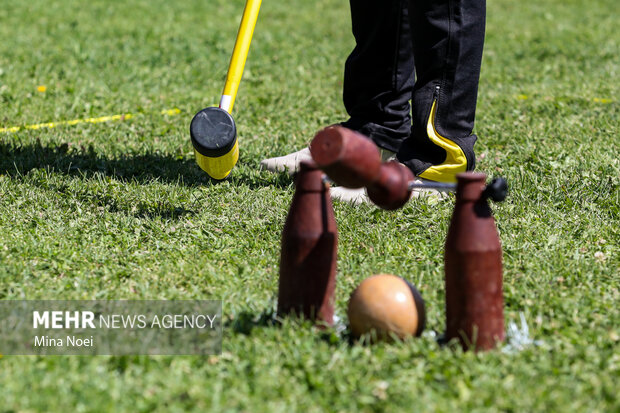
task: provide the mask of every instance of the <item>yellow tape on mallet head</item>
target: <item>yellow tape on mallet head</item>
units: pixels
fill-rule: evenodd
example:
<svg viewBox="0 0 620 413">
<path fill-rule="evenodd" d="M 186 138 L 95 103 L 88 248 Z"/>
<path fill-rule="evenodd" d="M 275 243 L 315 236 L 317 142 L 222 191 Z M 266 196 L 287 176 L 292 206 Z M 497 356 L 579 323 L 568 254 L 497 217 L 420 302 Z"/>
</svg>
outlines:
<svg viewBox="0 0 620 413">
<path fill-rule="evenodd" d="M 198 165 L 212 178 L 220 180 L 227 177 L 238 160 L 239 151 L 236 126 L 231 114 L 238 88 L 242 75 L 262 0 L 247 0 L 243 14 L 229 66 L 225 85 L 220 101 L 219 107 L 211 107 L 203 109 L 195 115 L 190 124 L 190 134 Z"/>
</svg>

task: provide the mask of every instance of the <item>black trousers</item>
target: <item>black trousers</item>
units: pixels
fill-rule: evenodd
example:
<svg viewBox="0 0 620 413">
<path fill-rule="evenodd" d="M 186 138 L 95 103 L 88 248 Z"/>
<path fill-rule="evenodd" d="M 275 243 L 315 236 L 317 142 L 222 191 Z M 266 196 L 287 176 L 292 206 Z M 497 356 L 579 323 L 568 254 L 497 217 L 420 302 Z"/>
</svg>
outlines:
<svg viewBox="0 0 620 413">
<path fill-rule="evenodd" d="M 473 147 L 477 138 L 472 133 L 474 122 L 481 60 L 484 41 L 486 5 L 484 0 L 350 0 L 353 33 L 356 41 L 356 46 L 346 61 L 343 96 L 345 106 L 351 118 L 342 124 L 369 136 L 378 146 L 396 152 L 399 160 L 409 166 L 416 175 L 439 181 L 453 181 L 455 173 L 474 169 L 475 161 Z"/>
</svg>

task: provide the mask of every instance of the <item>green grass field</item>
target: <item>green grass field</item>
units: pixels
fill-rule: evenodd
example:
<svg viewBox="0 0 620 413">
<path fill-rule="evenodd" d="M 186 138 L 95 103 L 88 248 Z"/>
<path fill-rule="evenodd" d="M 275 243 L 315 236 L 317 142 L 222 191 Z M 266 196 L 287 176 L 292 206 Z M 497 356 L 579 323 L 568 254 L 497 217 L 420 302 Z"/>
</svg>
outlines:
<svg viewBox="0 0 620 413">
<path fill-rule="evenodd" d="M 195 164 L 187 128 L 195 111 L 218 102 L 244 1 L 240 0 L 20 1 L 0 0 L 0 128 L 129 113 L 134 116 L 122 121 L 0 133 L 0 299 L 223 299 L 225 324 L 222 355 L 207 356 L 64 357 L 6 356 L 0 358 L 0 412 L 61 411 L 245 411 L 249 412 L 388 411 L 588 411 L 620 412 L 620 303 L 619 47 L 617 4 L 615 0 L 490 1 L 476 124 L 478 171 L 507 177 L 512 190 L 506 202 L 493 206 L 504 249 L 505 321 L 527 319 L 531 336 L 542 343 L 519 352 L 464 353 L 439 346 L 432 337 L 367 347 L 288 319 L 279 327 L 260 322 L 273 311 L 277 291 L 280 233 L 294 189 L 291 177 L 258 171 L 259 160 L 301 148 L 322 127 L 346 118 L 341 98 L 344 59 L 352 47 L 348 2 L 335 0 L 267 2 L 263 5 L 234 112 L 240 135 L 241 157 L 230 181 L 211 183 Z M 336 312 L 343 318 L 349 293 L 361 280 L 375 273 L 386 272 L 403 276 L 419 287 L 429 309 L 428 329 L 441 333 L 444 327 L 443 245 L 454 201 L 420 199 L 395 212 L 335 203 L 340 238 Z M 177 107 L 180 113 L 161 114 Z"/>
</svg>

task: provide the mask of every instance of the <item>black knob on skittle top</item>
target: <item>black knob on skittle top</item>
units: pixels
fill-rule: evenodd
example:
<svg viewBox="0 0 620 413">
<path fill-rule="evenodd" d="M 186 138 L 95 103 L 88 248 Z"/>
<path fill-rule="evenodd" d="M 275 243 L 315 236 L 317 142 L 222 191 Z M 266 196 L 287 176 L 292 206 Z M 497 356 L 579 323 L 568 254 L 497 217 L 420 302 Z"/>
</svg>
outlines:
<svg viewBox="0 0 620 413">
<path fill-rule="evenodd" d="M 483 198 L 489 198 L 496 202 L 500 202 L 506 199 L 508 189 L 508 185 L 506 179 L 502 178 L 494 178 L 486 187 L 483 193 Z"/>
</svg>

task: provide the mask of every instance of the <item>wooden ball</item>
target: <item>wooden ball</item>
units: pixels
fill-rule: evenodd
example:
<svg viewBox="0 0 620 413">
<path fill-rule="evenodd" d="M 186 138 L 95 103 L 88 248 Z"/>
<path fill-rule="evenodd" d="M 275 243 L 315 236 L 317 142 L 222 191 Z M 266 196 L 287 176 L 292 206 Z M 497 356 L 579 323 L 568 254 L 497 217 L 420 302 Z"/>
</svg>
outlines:
<svg viewBox="0 0 620 413">
<path fill-rule="evenodd" d="M 378 274 L 365 279 L 354 291 L 351 296 L 348 305 L 347 313 L 352 334 L 357 337 L 374 331 L 378 339 L 389 339 L 392 334 L 402 339 L 409 336 L 419 336 L 423 331 L 425 324 L 425 315 L 424 302 L 421 296 L 414 286 L 398 276 L 387 274 Z"/>
</svg>

